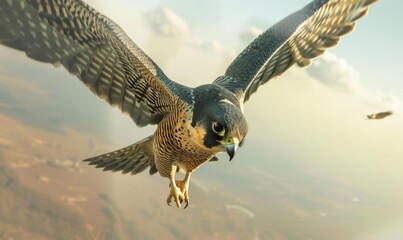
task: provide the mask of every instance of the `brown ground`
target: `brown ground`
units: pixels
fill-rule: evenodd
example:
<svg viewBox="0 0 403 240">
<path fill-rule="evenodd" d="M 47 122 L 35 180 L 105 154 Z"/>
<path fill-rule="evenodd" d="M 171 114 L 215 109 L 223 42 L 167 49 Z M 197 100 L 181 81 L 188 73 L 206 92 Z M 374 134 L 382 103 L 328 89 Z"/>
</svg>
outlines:
<svg viewBox="0 0 403 240">
<path fill-rule="evenodd" d="M 60 133 L 49 132 L 25 125 L 14 119 L 0 114 L 0 150 L 2 154 L 0 165 L 0 230 L 13 239 L 161 239 L 189 239 L 193 238 L 216 239 L 250 238 L 256 235 L 252 220 L 248 215 L 235 208 L 225 208 L 226 200 L 234 197 L 216 193 L 214 189 L 207 189 L 207 194 L 195 185 L 191 183 L 191 205 L 186 211 L 166 206 L 165 198 L 168 193 L 167 181 L 156 175 L 151 177 L 146 172 L 136 176 L 123 176 L 117 173 L 106 173 L 82 163 L 82 159 L 100 153 L 100 149 L 112 150 L 111 148 L 82 134 L 66 128 Z M 234 232 L 236 228 L 243 228 L 242 231 Z"/>
</svg>

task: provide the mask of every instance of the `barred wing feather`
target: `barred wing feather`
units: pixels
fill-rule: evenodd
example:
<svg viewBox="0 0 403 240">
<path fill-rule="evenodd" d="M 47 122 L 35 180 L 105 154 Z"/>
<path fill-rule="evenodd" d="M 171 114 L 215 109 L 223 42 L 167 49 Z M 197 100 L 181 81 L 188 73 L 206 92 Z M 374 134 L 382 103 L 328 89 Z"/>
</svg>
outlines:
<svg viewBox="0 0 403 240">
<path fill-rule="evenodd" d="M 231 64 L 226 71 L 224 76 L 218 78 L 215 83 L 225 87 L 239 96 L 243 101 L 247 101 L 254 92 L 262 85 L 268 81 L 282 74 L 295 63 L 302 67 L 309 65 L 312 59 L 324 53 L 325 49 L 335 46 L 338 42 L 340 37 L 352 31 L 355 25 L 355 21 L 365 15 L 370 4 L 377 0 L 315 0 L 300 10 L 288 16 L 270 28 L 258 37 L 244 50 L 239 55 Z"/>
<path fill-rule="evenodd" d="M 175 102 L 182 101 L 186 104 L 191 104 L 191 89 L 169 80 L 158 66 L 134 43 L 130 39 L 118 25 L 89 6 L 79 0 L 1 0 L 0 5 L 0 43 L 25 52 L 27 56 L 36 60 L 63 66 L 71 73 L 78 77 L 92 92 L 129 115 L 139 127 L 158 123 L 166 113 L 170 111 Z"/>
</svg>

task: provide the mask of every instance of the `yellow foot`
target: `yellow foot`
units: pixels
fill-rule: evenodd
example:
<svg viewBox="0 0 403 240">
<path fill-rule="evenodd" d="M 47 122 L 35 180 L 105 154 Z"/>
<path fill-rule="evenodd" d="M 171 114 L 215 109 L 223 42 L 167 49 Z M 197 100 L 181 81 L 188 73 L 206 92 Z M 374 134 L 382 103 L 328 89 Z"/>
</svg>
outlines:
<svg viewBox="0 0 403 240">
<path fill-rule="evenodd" d="M 181 208 L 181 203 L 182 203 L 184 199 L 184 195 L 180 189 L 178 187 L 171 184 L 170 185 L 170 189 L 171 187 L 170 193 L 166 200 L 168 205 L 171 206 L 172 198 L 174 198 L 174 200 L 178 208 Z"/>
<path fill-rule="evenodd" d="M 189 183 L 191 172 L 187 171 L 185 177 L 182 181 L 176 180 L 175 179 L 175 175 L 177 167 L 172 167 L 171 173 L 169 177 L 170 179 L 170 187 L 171 189 L 170 194 L 166 200 L 168 205 L 170 205 L 173 197 L 178 208 L 181 208 L 181 204 L 184 200 L 185 204 L 184 210 L 188 207 L 189 203 L 189 195 L 188 193 Z"/>
<path fill-rule="evenodd" d="M 189 195 L 188 191 L 189 187 L 189 181 L 185 181 L 185 180 L 182 181 L 176 180 L 176 185 L 180 190 L 182 193 L 184 197 L 184 199 L 183 199 L 186 205 L 185 205 L 184 209 L 186 209 L 188 207 L 189 203 Z"/>
<path fill-rule="evenodd" d="M 178 208 L 182 208 L 181 207 L 182 202 L 185 202 L 184 210 L 185 209 L 188 207 L 189 203 L 189 197 L 188 190 L 189 184 L 187 180 L 187 182 L 183 181 L 176 180 L 175 183 L 176 186 L 172 186 L 172 184 L 170 184 L 171 191 L 167 199 L 167 203 L 170 207 L 171 205 L 172 199 L 173 197 Z"/>
</svg>

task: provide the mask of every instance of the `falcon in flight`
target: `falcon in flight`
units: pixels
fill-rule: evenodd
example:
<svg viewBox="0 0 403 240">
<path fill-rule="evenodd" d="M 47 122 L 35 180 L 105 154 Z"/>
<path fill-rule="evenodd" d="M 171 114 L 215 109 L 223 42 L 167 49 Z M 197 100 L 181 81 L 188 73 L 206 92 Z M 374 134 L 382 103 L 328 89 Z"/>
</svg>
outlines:
<svg viewBox="0 0 403 240">
<path fill-rule="evenodd" d="M 368 6 L 377 0 L 314 0 L 303 8 L 280 21 L 264 32 L 246 47 L 230 65 L 225 72 L 211 83 L 192 88 L 180 84 L 168 78 L 155 62 L 146 55 L 125 33 L 116 23 L 80 0 L 0 0 L 0 43 L 24 52 L 30 58 L 43 62 L 61 65 L 78 78 L 95 94 L 131 117 L 137 126 L 141 127 L 151 124 L 158 124 L 154 134 L 127 147 L 85 160 L 90 164 L 107 171 L 120 171 L 124 173 L 137 174 L 148 168 L 150 174 L 158 173 L 170 180 L 170 190 L 167 200 L 168 205 L 173 199 L 179 209 L 182 203 L 187 207 L 189 203 L 189 182 L 191 174 L 205 162 L 218 159 L 214 156 L 220 152 L 227 152 L 231 161 L 248 131 L 248 125 L 243 113 L 243 105 L 260 86 L 282 74 L 294 64 L 303 67 L 309 65 L 312 59 L 322 54 L 327 48 L 335 46 L 341 37 L 354 29 L 356 20 L 364 16 L 368 10 Z M 175 174 L 179 171 L 185 172 L 184 180 L 175 180 Z"/>
</svg>

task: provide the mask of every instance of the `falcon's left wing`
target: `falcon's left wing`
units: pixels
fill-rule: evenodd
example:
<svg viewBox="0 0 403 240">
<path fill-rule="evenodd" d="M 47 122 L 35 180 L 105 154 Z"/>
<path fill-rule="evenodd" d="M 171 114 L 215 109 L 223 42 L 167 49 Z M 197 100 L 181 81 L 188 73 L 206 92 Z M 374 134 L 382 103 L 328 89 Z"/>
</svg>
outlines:
<svg viewBox="0 0 403 240">
<path fill-rule="evenodd" d="M 309 65 L 312 59 L 322 54 L 328 48 L 336 45 L 339 41 L 340 37 L 352 31 L 355 25 L 355 21 L 365 15 L 369 5 L 378 0 L 315 0 L 300 10 L 288 16 L 270 28 L 257 38 L 244 50 L 240 54 L 231 64 L 226 71 L 224 76 L 219 77 L 214 83 L 223 86 L 237 95 L 240 100 L 247 101 L 252 94 L 257 91 L 258 87 L 270 80 L 282 74 L 295 63 L 302 67 Z"/>
</svg>

